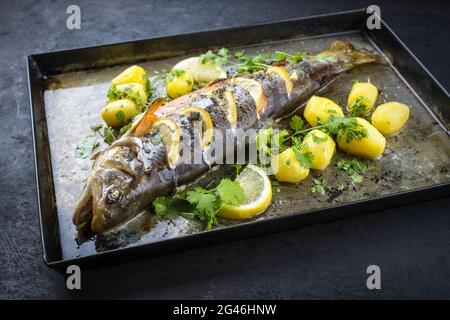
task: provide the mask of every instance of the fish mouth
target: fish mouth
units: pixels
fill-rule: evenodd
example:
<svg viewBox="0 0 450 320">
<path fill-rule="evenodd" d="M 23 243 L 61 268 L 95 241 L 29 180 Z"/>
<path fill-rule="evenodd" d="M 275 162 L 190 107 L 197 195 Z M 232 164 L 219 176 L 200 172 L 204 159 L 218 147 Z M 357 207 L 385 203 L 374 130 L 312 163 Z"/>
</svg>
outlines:
<svg viewBox="0 0 450 320">
<path fill-rule="evenodd" d="M 89 179 L 84 188 L 77 202 L 73 212 L 72 220 L 73 224 L 80 228 L 88 223 L 92 221 L 93 215 L 93 206 L 92 183 L 92 179 Z"/>
</svg>

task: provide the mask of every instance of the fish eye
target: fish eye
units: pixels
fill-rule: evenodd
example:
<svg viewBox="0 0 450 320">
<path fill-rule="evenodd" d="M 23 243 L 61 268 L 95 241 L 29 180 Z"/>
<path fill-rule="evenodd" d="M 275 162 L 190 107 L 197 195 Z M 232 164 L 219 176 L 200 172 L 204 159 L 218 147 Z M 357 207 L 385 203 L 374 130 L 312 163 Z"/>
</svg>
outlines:
<svg viewBox="0 0 450 320">
<path fill-rule="evenodd" d="M 116 203 L 122 199 L 122 194 L 119 189 L 118 189 L 114 187 L 108 190 L 106 196 L 107 203 L 111 204 Z"/>
</svg>

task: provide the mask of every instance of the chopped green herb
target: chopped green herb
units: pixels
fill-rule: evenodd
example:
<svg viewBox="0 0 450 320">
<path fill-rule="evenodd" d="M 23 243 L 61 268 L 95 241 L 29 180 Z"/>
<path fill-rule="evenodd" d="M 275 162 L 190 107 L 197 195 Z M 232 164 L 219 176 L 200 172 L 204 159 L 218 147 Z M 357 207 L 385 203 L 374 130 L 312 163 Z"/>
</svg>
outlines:
<svg viewBox="0 0 450 320">
<path fill-rule="evenodd" d="M 172 69 L 169 73 L 166 78 L 166 82 L 171 81 L 184 75 L 186 71 L 182 69 Z"/>
<path fill-rule="evenodd" d="M 174 218 L 178 216 L 182 216 L 199 220 L 205 222 L 207 231 L 211 229 L 218 224 L 216 215 L 223 204 L 240 205 L 245 199 L 244 189 L 236 182 L 228 179 L 222 179 L 218 186 L 215 188 L 208 190 L 201 187 L 197 187 L 192 190 L 177 194 L 173 197 L 158 197 L 153 203 L 156 214 L 165 218 Z"/>
<path fill-rule="evenodd" d="M 105 126 L 104 129 L 103 133 L 103 137 L 105 142 L 110 145 L 116 140 L 116 136 L 113 129 L 111 127 Z"/>
<path fill-rule="evenodd" d="M 126 116 L 123 110 L 118 110 L 120 111 L 117 111 L 115 115 L 117 120 L 121 122 L 122 123 L 124 123 L 126 118 Z"/>
<path fill-rule="evenodd" d="M 229 56 L 229 50 L 226 48 L 221 48 L 215 54 L 214 52 L 210 50 L 200 56 L 200 60 L 201 64 L 205 64 L 209 62 L 213 62 L 215 64 L 220 66 L 225 64 L 230 61 L 228 60 Z"/>
<path fill-rule="evenodd" d="M 94 149 L 96 149 L 99 145 L 99 143 L 96 138 L 94 134 L 92 134 L 83 139 L 77 146 L 75 150 L 75 156 L 79 158 L 86 158 L 90 156 Z"/>
<path fill-rule="evenodd" d="M 94 125 L 90 126 L 90 127 L 92 131 L 96 132 L 103 128 L 103 124 L 98 124 Z"/>
<path fill-rule="evenodd" d="M 290 54 L 285 52 L 279 51 L 275 51 L 275 56 L 274 54 L 273 59 L 277 62 L 287 61 L 290 64 L 294 64 L 303 61 L 303 60 L 307 55 L 307 53 L 303 51 L 297 52 L 293 54 Z"/>
<path fill-rule="evenodd" d="M 349 177 L 351 178 L 354 183 L 358 183 L 362 182 L 363 178 L 363 174 L 364 174 L 369 171 L 372 170 L 372 166 L 369 165 L 356 159 L 349 160 L 341 159 L 337 164 L 337 168 L 342 171 L 346 172 Z"/>
<path fill-rule="evenodd" d="M 362 96 L 361 96 L 356 99 L 356 100 L 349 108 L 351 116 L 356 117 L 360 116 L 366 113 L 366 111 L 368 108 L 368 102 L 366 98 Z"/>
<path fill-rule="evenodd" d="M 291 129 L 295 131 L 296 132 L 302 130 L 304 125 L 304 122 L 300 116 L 296 115 L 295 115 L 290 119 L 290 123 L 289 124 Z"/>
<path fill-rule="evenodd" d="M 312 138 L 315 143 L 320 143 L 324 142 L 328 140 L 328 137 L 327 136 L 321 137 L 317 136 L 315 133 L 312 133 Z"/>
<path fill-rule="evenodd" d="M 119 133 L 119 137 L 120 137 L 126 133 L 131 127 L 132 126 L 132 122 L 130 122 L 130 123 L 120 128 Z"/>
<path fill-rule="evenodd" d="M 319 193 L 322 195 L 326 195 L 326 189 L 323 184 L 323 181 L 320 179 L 313 179 L 313 184 L 308 190 L 309 192 L 314 193 Z"/>
<path fill-rule="evenodd" d="M 299 162 L 301 166 L 308 169 L 310 168 L 314 159 L 314 155 L 310 152 L 302 152 L 297 148 L 293 148 L 295 155 L 296 158 Z"/>
</svg>

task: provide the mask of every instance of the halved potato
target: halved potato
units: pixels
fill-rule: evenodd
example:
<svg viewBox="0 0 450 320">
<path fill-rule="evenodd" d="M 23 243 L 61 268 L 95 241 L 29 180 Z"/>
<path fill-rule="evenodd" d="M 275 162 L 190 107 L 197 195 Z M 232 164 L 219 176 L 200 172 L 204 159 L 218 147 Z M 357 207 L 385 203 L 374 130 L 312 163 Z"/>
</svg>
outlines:
<svg viewBox="0 0 450 320">
<path fill-rule="evenodd" d="M 327 122 L 330 116 L 338 116 L 343 117 L 344 115 L 342 109 L 335 103 L 331 100 L 323 97 L 312 96 L 307 103 L 304 112 L 304 116 L 308 123 L 312 126 L 316 126 L 320 123 L 323 124 Z"/>
<path fill-rule="evenodd" d="M 401 129 L 408 120 L 410 111 L 408 106 L 404 104 L 396 102 L 388 102 L 377 107 L 373 113 L 371 119 L 372 125 L 378 129 L 384 136 L 389 135 L 397 132 L 401 130 Z"/>
<path fill-rule="evenodd" d="M 364 119 L 356 117 L 357 125 L 356 130 L 365 130 L 368 136 L 360 138 L 354 137 L 349 130 L 344 130 L 338 134 L 337 142 L 340 149 L 350 154 L 367 158 L 375 158 L 379 156 L 383 153 L 385 146 L 386 140 L 382 134 L 373 126 L 369 122 Z"/>
</svg>

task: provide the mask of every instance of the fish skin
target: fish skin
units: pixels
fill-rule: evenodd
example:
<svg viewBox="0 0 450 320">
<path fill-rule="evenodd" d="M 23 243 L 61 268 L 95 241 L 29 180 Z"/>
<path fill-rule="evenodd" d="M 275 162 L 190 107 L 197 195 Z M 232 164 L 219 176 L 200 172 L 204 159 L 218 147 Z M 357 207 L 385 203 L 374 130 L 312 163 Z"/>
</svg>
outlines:
<svg viewBox="0 0 450 320">
<path fill-rule="evenodd" d="M 73 223 L 78 226 L 90 222 L 91 230 L 97 233 L 104 233 L 133 217 L 141 210 L 150 205 L 157 196 L 170 194 L 179 185 L 186 184 L 207 172 L 210 168 L 210 163 L 190 164 L 181 163 L 174 168 L 168 168 L 166 151 L 162 143 L 155 145 L 152 140 L 152 132 L 141 137 L 133 137 L 133 127 L 128 133 L 96 156 L 91 174 L 73 212 Z M 189 121 L 178 113 L 180 109 L 192 105 L 201 107 L 210 113 L 215 129 L 225 130 L 230 127 L 225 118 L 223 92 L 227 89 L 231 91 L 235 99 L 237 107 L 237 125 L 240 129 L 261 128 L 270 120 L 288 114 L 305 101 L 316 91 L 338 74 L 361 64 L 379 61 L 379 56 L 364 50 L 356 50 L 348 41 L 334 41 L 327 50 L 300 63 L 285 68 L 290 74 L 297 73 L 297 78 L 292 80 L 293 84 L 292 92 L 288 95 L 284 81 L 281 77 L 261 71 L 247 76 L 261 83 L 267 102 L 263 114 L 257 115 L 255 102 L 248 92 L 228 79 L 217 81 L 203 88 L 164 104 L 154 114 L 159 118 L 163 117 L 172 119 L 177 122 L 186 136 L 181 142 L 183 148 L 192 148 L 193 154 L 202 153 L 196 133 Z M 218 159 L 212 158 L 212 164 Z"/>
</svg>

